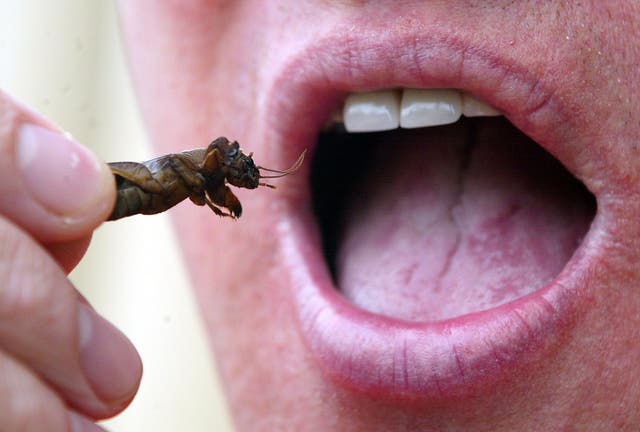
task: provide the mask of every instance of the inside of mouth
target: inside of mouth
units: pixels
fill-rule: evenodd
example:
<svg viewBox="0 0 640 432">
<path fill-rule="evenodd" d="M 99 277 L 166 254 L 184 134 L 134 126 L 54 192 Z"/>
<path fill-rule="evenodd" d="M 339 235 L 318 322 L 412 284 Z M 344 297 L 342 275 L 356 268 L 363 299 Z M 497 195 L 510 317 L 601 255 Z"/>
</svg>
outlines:
<svg viewBox="0 0 640 432">
<path fill-rule="evenodd" d="M 463 119 L 452 125 L 417 129 L 400 129 L 388 132 L 349 134 L 337 131 L 321 133 L 312 168 L 312 187 L 315 212 L 322 236 L 324 256 L 337 288 L 346 298 L 361 308 L 379 314 L 412 321 L 442 320 L 488 309 L 522 297 L 547 285 L 557 276 L 587 233 L 596 211 L 595 197 L 554 158 L 501 117 Z"/>
</svg>

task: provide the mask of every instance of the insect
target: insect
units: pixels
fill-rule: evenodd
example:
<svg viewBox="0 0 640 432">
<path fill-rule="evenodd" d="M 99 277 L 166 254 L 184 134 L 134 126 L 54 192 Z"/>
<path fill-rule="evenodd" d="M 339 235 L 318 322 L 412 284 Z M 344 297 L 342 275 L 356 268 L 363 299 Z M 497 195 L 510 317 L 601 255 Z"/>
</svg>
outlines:
<svg viewBox="0 0 640 432">
<path fill-rule="evenodd" d="M 305 152 L 301 154 L 297 161 L 287 170 L 277 170 L 256 166 L 252 158 L 252 153 L 244 154 L 236 141 L 230 142 L 226 137 L 219 137 L 210 143 L 207 148 L 198 149 L 165 155 L 142 163 L 132 162 L 114 162 L 108 164 L 116 178 L 117 196 L 115 206 L 108 220 L 114 220 L 137 214 L 154 214 L 166 211 L 187 198 L 197 205 L 202 206 L 207 205 L 216 215 L 238 219 L 242 213 L 242 205 L 227 184 L 243 188 L 254 189 L 260 186 L 275 188 L 272 184 L 262 183 L 259 179 L 283 177 L 296 171 L 303 163 Z M 275 173 L 274 175 L 263 175 L 260 171 Z"/>
</svg>

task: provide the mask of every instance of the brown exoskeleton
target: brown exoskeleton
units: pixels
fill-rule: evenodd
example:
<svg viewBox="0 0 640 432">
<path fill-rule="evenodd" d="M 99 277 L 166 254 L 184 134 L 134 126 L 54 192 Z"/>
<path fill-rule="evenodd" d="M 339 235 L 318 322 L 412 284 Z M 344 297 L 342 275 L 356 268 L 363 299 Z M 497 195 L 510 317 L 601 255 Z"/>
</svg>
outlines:
<svg viewBox="0 0 640 432">
<path fill-rule="evenodd" d="M 230 142 L 226 137 L 219 137 L 206 148 L 187 151 L 181 153 L 165 155 L 142 163 L 132 162 L 116 162 L 108 163 L 116 179 L 117 191 L 117 199 L 109 220 L 114 220 L 137 214 L 153 214 L 163 212 L 188 198 L 194 203 L 201 206 L 208 205 L 215 214 L 236 219 L 242 215 L 242 205 L 227 184 L 252 190 L 259 186 L 276 187 L 259 181 L 263 178 L 278 178 L 289 174 L 297 170 L 303 162 L 304 151 L 294 165 L 286 170 L 274 170 L 254 165 L 251 153 L 247 155 L 243 153 L 236 141 Z M 260 170 L 276 173 L 276 175 L 261 175 Z M 227 213 L 221 208 L 228 209 Z"/>
</svg>

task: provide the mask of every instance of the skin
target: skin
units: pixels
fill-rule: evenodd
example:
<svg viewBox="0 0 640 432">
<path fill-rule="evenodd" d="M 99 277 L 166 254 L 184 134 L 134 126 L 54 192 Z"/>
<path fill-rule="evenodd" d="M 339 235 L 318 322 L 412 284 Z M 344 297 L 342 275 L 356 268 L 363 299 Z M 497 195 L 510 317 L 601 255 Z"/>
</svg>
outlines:
<svg viewBox="0 0 640 432">
<path fill-rule="evenodd" d="M 640 63 L 640 7 L 633 1 L 540 2 L 474 1 L 387 2 L 335 1 L 299 2 L 273 1 L 138 1 L 119 4 L 134 79 L 148 128 L 159 154 L 197 147 L 224 133 L 254 152 L 254 159 L 264 166 L 285 167 L 298 155 L 286 150 L 293 139 L 275 125 L 277 91 L 293 55 L 337 29 L 370 20 L 372 31 L 401 32 L 410 27 L 471 41 L 518 63 L 546 83 L 554 83 L 555 100 L 562 100 L 567 116 L 555 130 L 569 145 L 555 154 L 560 160 L 572 152 L 574 164 L 568 167 L 597 197 L 604 244 L 574 306 L 565 313 L 566 326 L 534 354 L 532 363 L 508 371 L 494 382 L 457 395 L 431 400 L 392 398 L 355 390 L 330 377 L 314 358 L 299 331 L 289 280 L 278 250 L 278 225 L 288 202 L 296 201 L 304 180 L 283 182 L 277 191 L 238 191 L 245 212 L 238 223 L 214 220 L 209 212 L 194 206 L 178 206 L 173 213 L 238 430 L 426 430 L 524 430 L 637 430 L 639 425 L 640 363 L 638 287 L 640 283 L 639 155 Z M 91 200 L 26 218 L 30 197 L 40 195 L 24 188 L 10 157 L 4 157 L 3 182 L 28 203 L 16 209 L 1 199 L 3 246 L 1 277 L 23 282 L 48 275 L 46 292 L 63 292 L 46 301 L 25 295 L 21 304 L 32 316 L 67 325 L 52 336 L 24 326 L 23 315 L 9 314 L 11 297 L 0 295 L 0 327 L 11 330 L 0 334 L 0 377 L 11 376 L 38 401 L 37 408 L 19 409 L 12 402 L 21 396 L 10 386 L 0 386 L 0 419 L 33 426 L 42 418 L 56 419 L 57 430 L 69 430 L 68 409 L 87 418 L 107 417 L 124 407 L 135 391 L 140 370 L 135 357 L 126 364 L 138 366 L 131 375 L 105 370 L 105 380 L 121 377 L 120 386 L 107 397 L 96 397 L 78 360 L 77 302 L 81 302 L 56 262 L 67 272 L 81 257 L 93 228 L 107 216 L 109 208 L 98 209 Z M 24 120 L 56 129 L 5 96 L 0 101 L 0 150 L 9 156 L 15 151 L 17 128 Z M 47 263 L 35 270 L 22 267 L 6 249 L 9 243 Z M 43 342 L 61 360 L 52 364 L 39 364 L 36 347 Z M 516 111 L 510 120 L 526 132 L 536 120 Z M 59 214 L 82 215 L 73 229 L 61 228 Z M 77 392 L 89 393 L 102 404 L 83 403 Z M 114 191 L 106 186 L 99 197 L 112 200 Z M 116 352 L 123 365 L 129 349 Z"/>
<path fill-rule="evenodd" d="M 113 179 L 107 167 L 86 149 L 66 137 L 60 129 L 0 91 L 0 146 L 3 184 L 0 194 L 0 362 L 0 423 L 5 430 L 39 431 L 102 430 L 93 424 L 93 419 L 109 417 L 122 410 L 135 394 L 141 375 L 141 363 L 131 343 L 117 330 L 93 310 L 68 281 L 67 275 L 82 257 L 89 244 L 92 230 L 104 220 L 115 197 Z"/>
<path fill-rule="evenodd" d="M 512 2 L 499 1 L 363 2 L 347 1 L 301 2 L 220 2 L 196 0 L 184 3 L 121 2 L 122 16 L 135 80 L 152 138 L 160 152 L 174 151 L 185 142 L 197 142 L 223 131 L 251 148 L 260 164 L 287 165 L 281 151 L 290 139 L 269 120 L 275 106 L 265 103 L 273 94 L 293 53 L 328 35 L 337 27 L 347 26 L 365 16 L 391 33 L 415 24 L 481 42 L 490 49 L 505 52 L 535 74 L 559 83 L 558 94 L 571 107 L 566 137 L 577 145 L 596 135 L 599 143 L 577 157 L 576 166 L 568 167 L 593 190 L 603 183 L 620 195 L 619 221 L 609 229 L 618 242 L 601 257 L 603 274 L 589 282 L 590 307 L 583 306 L 566 317 L 574 323 L 562 336 L 562 341 L 543 353 L 534 370 L 520 370 L 500 383 L 459 400 L 396 402 L 353 392 L 328 378 L 310 355 L 298 330 L 289 287 L 282 280 L 283 265 L 272 252 L 277 240 L 277 202 L 293 192 L 283 184 L 279 195 L 260 193 L 239 195 L 245 207 L 245 218 L 238 224 L 211 223 L 208 214 L 183 207 L 176 210 L 176 221 L 215 352 L 238 430 L 587 430 L 636 429 L 640 423 L 636 413 L 640 396 L 637 333 L 638 242 L 632 238 L 639 228 L 637 208 L 640 123 L 635 119 L 640 104 L 638 82 L 640 10 L 633 2 Z M 212 248 L 204 239 L 213 239 L 225 248 Z M 607 164 L 601 164 L 603 151 L 611 155 Z"/>
</svg>

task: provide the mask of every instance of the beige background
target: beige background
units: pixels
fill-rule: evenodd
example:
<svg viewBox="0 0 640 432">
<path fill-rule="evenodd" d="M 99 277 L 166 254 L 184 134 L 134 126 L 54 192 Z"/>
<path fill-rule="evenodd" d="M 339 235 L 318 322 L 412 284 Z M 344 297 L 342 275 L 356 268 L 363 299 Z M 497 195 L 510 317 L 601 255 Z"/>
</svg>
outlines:
<svg viewBox="0 0 640 432">
<path fill-rule="evenodd" d="M 169 223 L 165 216 L 133 218 L 100 227 L 84 260 L 71 275 L 72 280 L 102 314 L 112 321 L 130 337 L 142 356 L 145 372 L 138 396 L 122 415 L 103 424 L 111 431 L 230 431 L 230 424 L 194 301 Z M 0 87 L 51 118 L 106 160 L 141 160 L 151 155 L 133 96 L 121 49 L 114 4 L 108 0 L 0 0 Z"/>
</svg>

